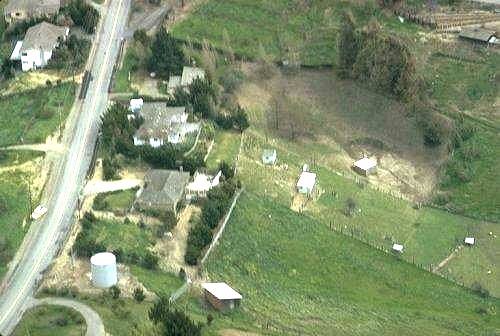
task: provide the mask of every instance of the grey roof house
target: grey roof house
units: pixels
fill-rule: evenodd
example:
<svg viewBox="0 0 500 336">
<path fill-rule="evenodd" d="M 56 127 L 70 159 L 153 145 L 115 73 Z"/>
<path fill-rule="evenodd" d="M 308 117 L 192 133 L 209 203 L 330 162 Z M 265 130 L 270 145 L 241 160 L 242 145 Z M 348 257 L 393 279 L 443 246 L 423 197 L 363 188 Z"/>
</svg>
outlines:
<svg viewBox="0 0 500 336">
<path fill-rule="evenodd" d="M 54 15 L 58 13 L 61 6 L 61 0 L 9 0 L 4 9 L 4 17 L 6 22 L 8 23 L 40 17 L 50 16 Z"/>
<path fill-rule="evenodd" d="M 189 180 L 190 176 L 188 172 L 173 170 L 152 169 L 148 171 L 144 179 L 145 184 L 144 188 L 136 200 L 135 203 L 138 208 L 144 210 L 150 209 L 155 210 L 169 210 L 175 212 L 176 214 L 179 203 L 184 199 L 185 192 L 185 188 Z"/>
<path fill-rule="evenodd" d="M 173 94 L 177 88 L 181 88 L 185 89 L 192 84 L 194 80 L 198 78 L 203 79 L 205 78 L 205 71 L 201 68 L 184 66 L 181 76 L 170 76 L 169 81 L 167 86 L 167 90 L 169 94 Z"/>
<path fill-rule="evenodd" d="M 133 136 L 134 145 L 139 146 L 147 144 L 153 147 L 159 147 L 167 143 L 177 144 L 182 142 L 187 134 L 197 131 L 200 125 L 197 123 L 187 123 L 188 114 L 185 107 L 168 107 L 165 102 L 155 102 L 151 103 L 144 103 L 137 114 L 145 120 Z"/>
<path fill-rule="evenodd" d="M 65 40 L 70 32 L 68 27 L 57 26 L 46 22 L 42 22 L 31 27 L 27 30 L 23 41 L 18 41 L 11 56 L 11 60 L 21 60 L 22 71 L 27 71 L 32 70 L 46 66 L 48 62 L 52 57 L 53 51 L 59 46 L 60 42 Z"/>
</svg>

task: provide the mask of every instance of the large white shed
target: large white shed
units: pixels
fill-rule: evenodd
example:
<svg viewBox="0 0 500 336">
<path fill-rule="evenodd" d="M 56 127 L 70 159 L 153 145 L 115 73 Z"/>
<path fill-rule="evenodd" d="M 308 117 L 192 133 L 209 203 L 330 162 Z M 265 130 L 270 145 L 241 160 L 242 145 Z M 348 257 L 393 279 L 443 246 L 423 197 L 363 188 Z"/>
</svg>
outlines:
<svg viewBox="0 0 500 336">
<path fill-rule="evenodd" d="M 302 171 L 298 181 L 296 185 L 297 189 L 298 192 L 304 194 L 309 194 L 312 192 L 316 182 L 316 174 L 311 172 L 306 171 Z"/>
</svg>

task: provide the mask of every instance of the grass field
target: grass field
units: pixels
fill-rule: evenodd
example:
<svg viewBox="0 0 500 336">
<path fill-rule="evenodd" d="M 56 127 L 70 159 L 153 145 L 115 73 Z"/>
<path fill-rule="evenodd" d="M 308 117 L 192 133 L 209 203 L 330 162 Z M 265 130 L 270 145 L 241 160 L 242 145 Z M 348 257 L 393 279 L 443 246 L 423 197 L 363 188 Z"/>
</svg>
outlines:
<svg viewBox="0 0 500 336">
<path fill-rule="evenodd" d="M 139 64 L 139 60 L 135 50 L 135 46 L 132 44 L 126 48 L 125 54 L 123 60 L 122 66 L 119 71 L 116 72 L 114 85 L 113 90 L 115 92 L 131 92 L 132 90 L 130 85 L 129 76 L 129 72 L 131 77 L 133 76 Z"/>
<path fill-rule="evenodd" d="M 60 123 L 64 121 L 70 110 L 74 99 L 74 88 L 73 84 L 63 84 L 57 86 L 38 89 L 18 94 L 3 97 L 0 101 L 0 122 L 2 125 L 0 132 L 0 146 L 4 146 L 21 143 L 37 143 L 44 142 L 47 136 L 57 131 Z"/>
<path fill-rule="evenodd" d="M 243 293 L 244 298 L 241 310 L 255 319 L 254 326 L 269 324 L 277 330 L 286 333 L 325 335 L 401 335 L 448 335 L 493 334 L 500 326 L 500 321 L 493 315 L 481 315 L 475 311 L 482 307 L 498 312 L 500 302 L 496 299 L 485 300 L 447 281 L 347 237 L 331 231 L 325 226 L 307 217 L 301 216 L 265 197 L 248 192 L 241 197 L 219 246 L 209 260 L 207 268 L 212 280 L 226 281 Z"/>
<path fill-rule="evenodd" d="M 93 208 L 94 210 L 105 211 L 110 211 L 120 213 L 126 213 L 131 207 L 133 203 L 137 189 L 135 188 L 128 190 L 111 192 L 98 194 L 94 199 Z"/>
<path fill-rule="evenodd" d="M 288 59 L 291 53 L 297 54 L 301 64 L 308 65 L 328 65 L 334 62 L 336 55 L 336 37 L 338 32 L 340 16 L 344 8 L 351 8 L 360 23 L 366 23 L 369 18 L 376 17 L 391 30 L 396 26 L 398 30 L 414 30 L 413 25 L 409 24 L 399 27 L 396 18 L 385 16 L 371 0 L 362 4 L 354 1 L 334 1 L 322 0 L 309 3 L 303 2 L 299 4 L 288 0 L 264 0 L 252 2 L 241 0 L 205 1 L 196 8 L 193 14 L 173 27 L 172 33 L 178 38 L 200 42 L 206 39 L 219 48 L 225 49 L 228 43 L 237 54 L 252 59 L 260 57 L 260 45 L 264 48 L 266 53 L 276 60 Z"/>
<path fill-rule="evenodd" d="M 14 336 L 81 336 L 85 334 L 86 327 L 84 318 L 75 310 L 69 308 L 47 305 L 49 306 L 39 306 L 28 311 L 24 314 L 21 322 L 16 328 L 13 333 Z"/>
<path fill-rule="evenodd" d="M 0 151 L 0 167 L 10 166 L 15 165 L 20 165 L 24 163 L 35 159 L 44 155 L 44 153 L 37 151 L 21 150 L 17 151 L 13 150 L 9 150 L 5 151 Z"/>
<path fill-rule="evenodd" d="M 0 174 L 0 231 L 2 234 L 0 237 L 0 277 L 1 279 L 7 270 L 7 264 L 14 255 L 22 241 L 24 236 L 30 225 L 23 226 L 23 219 L 29 215 L 29 211 L 28 184 L 27 175 L 19 171 L 7 171 Z"/>
</svg>

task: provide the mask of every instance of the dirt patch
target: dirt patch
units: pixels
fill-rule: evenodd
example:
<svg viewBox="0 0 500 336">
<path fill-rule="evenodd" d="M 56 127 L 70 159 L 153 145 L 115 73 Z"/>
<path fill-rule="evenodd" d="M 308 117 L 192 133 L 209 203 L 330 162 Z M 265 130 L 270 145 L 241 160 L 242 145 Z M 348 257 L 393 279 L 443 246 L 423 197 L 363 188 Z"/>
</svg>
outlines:
<svg viewBox="0 0 500 336">
<path fill-rule="evenodd" d="M 266 128 L 268 133 L 299 143 L 321 144 L 318 162 L 337 170 L 350 172 L 353 162 L 365 155 L 377 157 L 381 173 L 371 177 L 369 181 L 381 189 L 396 193 L 408 199 L 420 201 L 430 196 L 436 182 L 439 168 L 446 157 L 445 148 L 431 149 L 424 146 L 422 135 L 414 120 L 408 116 L 404 106 L 399 102 L 369 90 L 352 81 L 344 81 L 337 79 L 332 70 L 302 70 L 293 74 L 285 74 L 279 73 L 268 79 L 257 78 L 256 64 L 245 63 L 241 67 L 250 79 L 240 89 L 237 94 L 239 103 L 248 109 L 253 125 L 260 128 Z"/>
<path fill-rule="evenodd" d="M 179 215 L 177 224 L 171 233 L 171 237 L 166 237 L 158 241 L 153 249 L 153 251 L 157 253 L 160 258 L 160 266 L 163 270 L 175 273 L 179 272 L 182 267 L 193 280 L 197 275 L 197 271 L 196 267 L 186 265 L 184 258 L 188 234 L 191 227 L 190 219 L 194 215 L 200 213 L 200 208 L 193 205 L 187 205 Z"/>
</svg>

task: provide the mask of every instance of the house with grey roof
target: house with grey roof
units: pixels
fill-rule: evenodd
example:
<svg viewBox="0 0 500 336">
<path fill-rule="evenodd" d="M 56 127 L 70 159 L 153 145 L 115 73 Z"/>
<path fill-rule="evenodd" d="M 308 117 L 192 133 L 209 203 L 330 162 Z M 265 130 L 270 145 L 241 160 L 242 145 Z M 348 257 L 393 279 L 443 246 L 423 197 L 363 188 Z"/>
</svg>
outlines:
<svg viewBox="0 0 500 336">
<path fill-rule="evenodd" d="M 142 210 L 154 210 L 161 211 L 168 210 L 176 213 L 185 195 L 185 188 L 189 181 L 190 176 L 188 172 L 173 170 L 151 169 L 146 174 L 144 180 L 145 184 L 143 189 L 139 194 L 135 202 L 136 207 Z"/>
<path fill-rule="evenodd" d="M 4 9 L 4 17 L 6 22 L 10 24 L 18 21 L 27 20 L 33 18 L 47 17 L 52 16 L 58 13 L 60 9 L 61 5 L 61 0 L 9 0 Z"/>
<path fill-rule="evenodd" d="M 173 107 L 167 106 L 165 102 L 156 102 L 146 103 L 145 101 L 140 109 L 136 112 L 144 121 L 134 135 L 133 140 L 135 146 L 140 146 L 148 144 L 155 148 L 159 147 L 167 143 L 177 144 L 183 142 L 187 134 L 198 131 L 200 127 L 200 123 L 187 123 L 188 114 L 185 107 Z"/>
<path fill-rule="evenodd" d="M 478 27 L 474 27 L 476 28 L 464 29 L 460 32 L 459 37 L 473 42 L 487 44 L 498 44 L 499 41 L 497 33 L 495 31 Z"/>
<path fill-rule="evenodd" d="M 40 23 L 31 27 L 27 30 L 23 41 L 19 41 L 16 45 L 10 59 L 21 61 L 21 66 L 23 71 L 34 70 L 38 68 L 42 68 L 47 65 L 48 61 L 52 58 L 53 52 L 59 45 L 61 41 L 65 41 L 69 33 L 69 28 L 58 26 L 45 22 Z"/>
<path fill-rule="evenodd" d="M 205 78 L 205 72 L 202 68 L 194 67 L 184 66 L 181 76 L 170 76 L 169 81 L 167 86 L 167 90 L 169 94 L 173 94 L 179 87 L 185 89 L 192 84 L 194 80 L 198 78 L 203 79 Z"/>
</svg>

